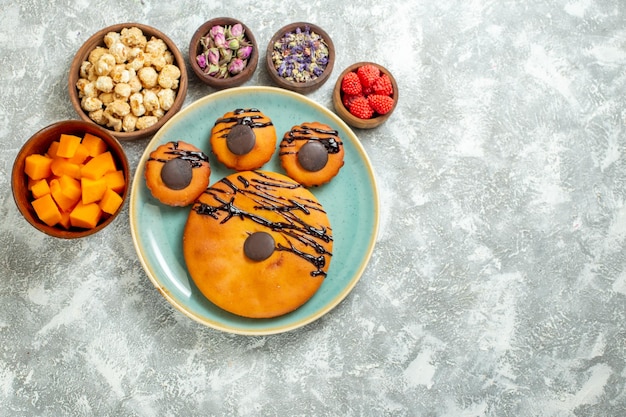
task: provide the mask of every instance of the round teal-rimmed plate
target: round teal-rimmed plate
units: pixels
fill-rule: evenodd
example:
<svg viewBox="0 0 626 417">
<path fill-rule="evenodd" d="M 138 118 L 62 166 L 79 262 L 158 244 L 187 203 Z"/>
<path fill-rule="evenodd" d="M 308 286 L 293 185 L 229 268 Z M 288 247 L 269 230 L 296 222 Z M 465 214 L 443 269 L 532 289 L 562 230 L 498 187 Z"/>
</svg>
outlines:
<svg viewBox="0 0 626 417">
<path fill-rule="evenodd" d="M 289 331 L 313 322 L 334 308 L 349 294 L 360 278 L 372 254 L 378 230 L 379 216 L 379 199 L 375 179 L 369 158 L 353 131 L 337 116 L 324 107 L 297 93 L 273 87 L 237 87 L 210 94 L 192 103 L 174 116 L 159 130 L 147 146 L 135 173 L 130 196 L 130 222 L 132 239 L 142 265 L 151 281 L 170 304 L 189 317 L 209 327 L 230 333 L 252 335 L 265 335 Z M 182 234 L 190 209 L 165 206 L 153 197 L 145 185 L 144 168 L 150 153 L 159 146 L 170 141 L 181 140 L 195 145 L 209 155 L 212 171 L 210 180 L 212 184 L 233 172 L 219 163 L 210 152 L 209 135 L 215 121 L 225 113 L 238 108 L 258 108 L 271 119 L 277 131 L 278 139 L 293 126 L 306 122 L 318 121 L 327 124 L 337 130 L 345 145 L 345 163 L 338 175 L 327 184 L 310 189 L 326 209 L 333 232 L 333 255 L 325 281 L 313 297 L 297 310 L 279 317 L 268 319 L 250 319 L 230 314 L 211 303 L 197 289 L 187 271 L 182 251 Z M 274 157 L 260 169 L 283 173 L 276 150 Z"/>
</svg>

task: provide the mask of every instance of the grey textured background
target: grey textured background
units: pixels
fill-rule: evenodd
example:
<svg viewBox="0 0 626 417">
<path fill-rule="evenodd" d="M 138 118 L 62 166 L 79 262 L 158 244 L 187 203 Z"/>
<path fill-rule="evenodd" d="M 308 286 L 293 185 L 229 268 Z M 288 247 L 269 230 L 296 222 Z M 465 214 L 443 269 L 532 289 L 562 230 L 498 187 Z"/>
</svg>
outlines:
<svg viewBox="0 0 626 417">
<path fill-rule="evenodd" d="M 621 0 L 496 1 L 492 0 L 387 1 L 338 2 L 323 0 L 293 3 L 241 1 L 12 1 L 0 0 L 0 140 L 4 147 L 0 161 L 0 416 L 223 416 L 626 416 L 626 134 L 626 4 Z M 341 69 L 356 61 L 375 61 L 389 68 L 399 80 L 401 101 L 398 110 L 384 126 L 372 131 L 356 131 L 371 159 L 381 188 L 380 232 L 371 262 L 353 292 L 335 310 L 309 326 L 286 334 L 264 337 L 234 336 L 202 327 L 173 309 L 152 286 L 136 257 L 129 230 L 127 209 L 106 231 L 81 241 L 62 241 L 42 236 L 20 218 L 10 193 L 10 170 L 19 147 L 32 133 L 57 120 L 76 118 L 67 96 L 67 71 L 73 54 L 92 33 L 109 24 L 133 21 L 153 25 L 170 36 L 185 55 L 195 27 L 216 16 L 231 16 L 245 21 L 262 46 L 283 24 L 303 20 L 321 25 L 332 36 L 338 53 L 336 69 L 326 85 L 308 96 L 331 109 L 331 89 Z M 187 104 L 213 91 L 191 76 Z M 147 141 L 124 143 L 133 170 Z M 262 65 L 248 85 L 270 84 Z"/>
</svg>

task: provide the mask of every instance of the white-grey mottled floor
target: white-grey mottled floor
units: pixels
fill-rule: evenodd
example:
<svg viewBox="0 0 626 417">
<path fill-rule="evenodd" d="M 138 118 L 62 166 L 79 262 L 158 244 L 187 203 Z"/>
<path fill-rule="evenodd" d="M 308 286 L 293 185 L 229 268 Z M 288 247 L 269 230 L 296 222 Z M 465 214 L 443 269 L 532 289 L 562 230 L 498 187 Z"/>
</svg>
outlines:
<svg viewBox="0 0 626 417">
<path fill-rule="evenodd" d="M 239 1 L 19 1 L 0 0 L 0 140 L 3 144 L 0 165 L 0 416 L 223 416 L 612 416 L 626 416 L 626 4 L 621 0 L 473 0 L 341 2 L 318 0 L 301 3 Z M 377 130 L 356 132 L 371 158 L 381 189 L 380 233 L 371 262 L 353 292 L 333 311 L 311 325 L 289 333 L 264 337 L 236 336 L 205 328 L 173 309 L 151 284 L 138 261 L 129 233 L 127 209 L 107 231 L 82 241 L 60 241 L 40 235 L 20 218 L 12 198 L 9 179 L 13 160 L 22 143 L 34 132 L 55 121 L 75 117 L 66 93 L 68 63 L 83 41 L 98 29 L 115 23 L 133 21 L 154 25 L 172 38 L 184 54 L 196 26 L 216 16 L 233 16 L 246 22 L 262 45 L 284 24 L 304 20 L 323 26 L 332 36 L 338 51 L 337 68 L 328 83 L 309 97 L 331 108 L 331 89 L 341 69 L 356 61 L 376 61 L 389 68 L 400 81 L 401 104 L 390 120 Z M 212 91 L 192 78 L 186 105 Z M 137 163 L 146 141 L 124 143 L 132 166 Z M 270 84 L 262 65 L 248 85 Z"/>
</svg>

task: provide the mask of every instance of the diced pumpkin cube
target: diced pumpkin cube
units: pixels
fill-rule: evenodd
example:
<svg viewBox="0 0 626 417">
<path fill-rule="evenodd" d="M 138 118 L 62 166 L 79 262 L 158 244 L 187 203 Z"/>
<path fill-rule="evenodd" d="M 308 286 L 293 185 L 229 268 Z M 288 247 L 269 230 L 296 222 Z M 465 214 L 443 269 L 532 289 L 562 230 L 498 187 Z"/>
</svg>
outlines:
<svg viewBox="0 0 626 417">
<path fill-rule="evenodd" d="M 107 189 L 107 185 L 106 181 L 104 177 L 94 180 L 84 177 L 81 179 L 82 197 L 82 203 L 87 204 L 101 200 Z"/>
<path fill-rule="evenodd" d="M 102 211 L 97 203 L 84 204 L 79 201 L 75 208 L 71 211 L 70 216 L 70 222 L 72 226 L 76 227 L 89 229 L 95 227 L 98 223 L 102 215 Z"/>
<path fill-rule="evenodd" d="M 57 151 L 59 147 L 60 143 L 59 141 L 53 141 L 48 148 L 47 153 L 47 155 L 51 158 L 55 158 L 57 155 Z"/>
<path fill-rule="evenodd" d="M 69 229 L 71 226 L 70 216 L 70 212 L 68 211 L 61 211 L 61 219 L 59 222 L 60 225 L 66 229 Z"/>
<path fill-rule="evenodd" d="M 96 156 L 91 159 L 82 167 L 81 172 L 82 176 L 91 179 L 98 179 L 102 177 L 109 172 L 113 172 L 117 170 L 113 157 L 110 151 L 107 151 Z"/>
<path fill-rule="evenodd" d="M 121 193 L 124 189 L 125 185 L 125 181 L 124 174 L 122 170 L 119 170 L 105 174 L 104 178 L 106 181 L 108 189 L 109 188 L 117 193 Z"/>
<path fill-rule="evenodd" d="M 73 157 L 69 158 L 69 162 L 80 165 L 81 164 L 85 163 L 86 160 L 90 157 L 88 148 L 81 143 L 82 144 L 79 144 L 75 151 L 75 153 Z"/>
<path fill-rule="evenodd" d="M 42 179 L 37 181 L 32 185 L 31 190 L 32 194 L 35 199 L 37 199 L 47 194 L 50 194 L 50 189 L 48 183 L 46 179 Z"/>
<path fill-rule="evenodd" d="M 49 193 L 37 199 L 33 200 L 32 205 L 39 219 L 45 223 L 49 226 L 54 226 L 61 221 L 61 214 L 58 207 Z"/>
<path fill-rule="evenodd" d="M 108 149 L 107 144 L 99 137 L 89 133 L 86 133 L 82 140 L 82 144 L 87 147 L 90 156 L 94 157 L 103 153 Z"/>
<path fill-rule="evenodd" d="M 67 158 L 55 157 L 52 161 L 51 166 L 51 170 L 54 175 L 58 177 L 65 175 L 69 176 L 76 179 L 80 178 L 81 174 L 81 169 L 80 165 L 70 162 Z"/>
<path fill-rule="evenodd" d="M 28 177 L 34 180 L 38 180 L 49 177 L 51 175 L 51 171 L 52 159 L 44 155 L 38 154 L 34 154 L 26 157 L 25 160 L 25 172 Z"/>
<path fill-rule="evenodd" d="M 75 206 L 77 202 L 80 198 L 76 199 L 70 198 L 64 194 L 60 183 L 60 179 L 55 179 L 51 180 L 49 184 L 52 196 L 54 200 L 59 207 L 63 211 L 71 211 Z"/>
<path fill-rule="evenodd" d="M 120 206 L 122 205 L 123 201 L 122 197 L 116 192 L 110 189 L 107 189 L 99 204 L 103 212 L 107 213 L 112 215 L 112 214 L 116 213 Z"/>
<path fill-rule="evenodd" d="M 61 134 L 59 141 L 59 146 L 56 152 L 56 157 L 71 158 L 75 155 L 76 150 L 82 139 L 79 136 L 67 134 Z"/>
<path fill-rule="evenodd" d="M 32 186 L 40 180 L 34 180 L 27 176 L 27 188 L 30 192 L 32 190 Z"/>
<path fill-rule="evenodd" d="M 81 198 L 82 191 L 81 190 L 81 182 L 67 175 L 64 175 L 59 178 L 59 183 L 61 187 L 62 192 L 67 198 L 71 199 L 76 202 Z"/>
</svg>

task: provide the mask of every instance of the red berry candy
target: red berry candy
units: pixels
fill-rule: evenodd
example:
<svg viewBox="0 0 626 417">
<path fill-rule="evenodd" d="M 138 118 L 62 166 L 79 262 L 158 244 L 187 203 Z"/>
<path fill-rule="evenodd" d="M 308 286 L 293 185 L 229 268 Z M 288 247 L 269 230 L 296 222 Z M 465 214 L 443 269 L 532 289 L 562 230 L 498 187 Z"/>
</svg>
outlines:
<svg viewBox="0 0 626 417">
<path fill-rule="evenodd" d="M 373 65 L 369 64 L 365 64 L 357 69 L 357 74 L 361 82 L 361 85 L 365 88 L 371 87 L 375 80 L 379 78 L 380 74 L 379 68 Z"/>
<path fill-rule="evenodd" d="M 362 86 L 359 79 L 358 75 L 354 72 L 348 72 L 342 80 L 341 88 L 344 93 L 350 95 L 360 95 L 362 92 Z"/>
<path fill-rule="evenodd" d="M 383 73 L 372 85 L 373 92 L 380 95 L 391 96 L 393 93 L 393 86 L 390 77 L 386 74 Z"/>
<path fill-rule="evenodd" d="M 362 97 L 362 95 L 361 94 L 355 95 L 347 94 L 343 94 L 342 97 L 342 102 L 344 106 L 348 109 L 349 109 L 352 104 L 353 101 L 358 97 Z"/>
<path fill-rule="evenodd" d="M 368 102 L 371 108 L 377 113 L 383 115 L 389 112 L 393 108 L 394 102 L 393 98 L 392 98 L 387 95 L 372 94 L 367 97 Z"/>
<path fill-rule="evenodd" d="M 371 118 L 374 113 L 374 111 L 369 104 L 368 99 L 362 96 L 359 96 L 354 99 L 351 104 L 349 108 L 350 113 L 357 117 L 361 119 L 367 119 Z"/>
</svg>

